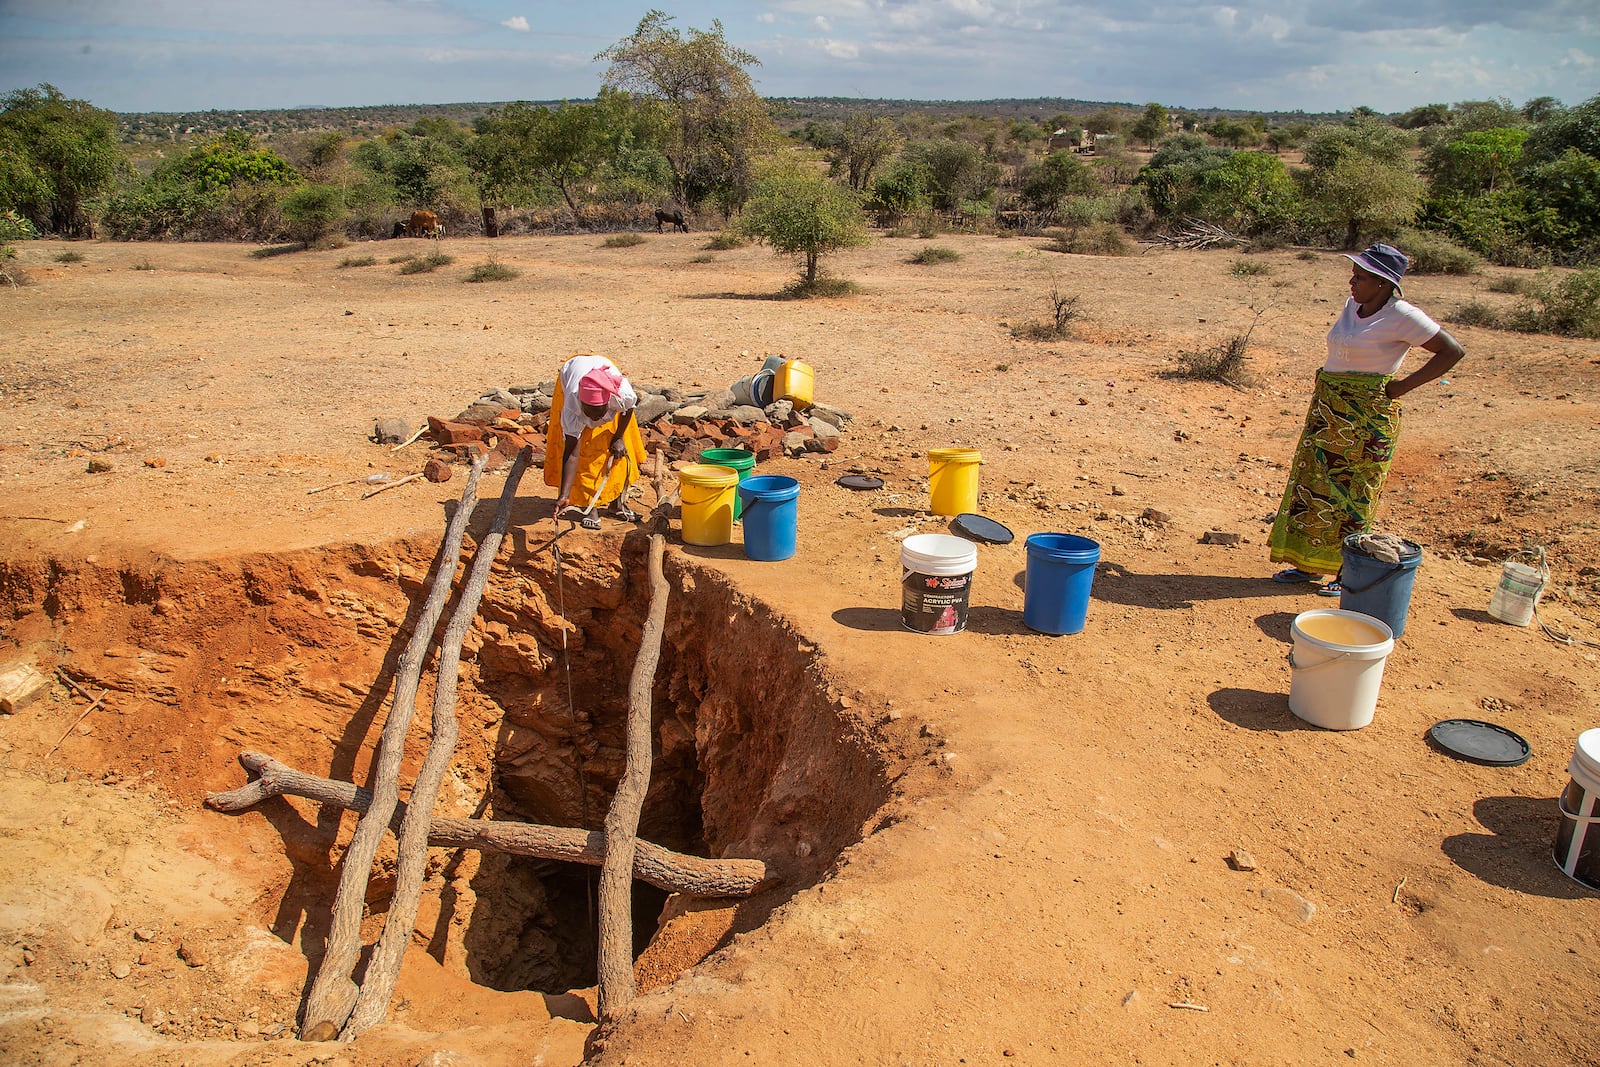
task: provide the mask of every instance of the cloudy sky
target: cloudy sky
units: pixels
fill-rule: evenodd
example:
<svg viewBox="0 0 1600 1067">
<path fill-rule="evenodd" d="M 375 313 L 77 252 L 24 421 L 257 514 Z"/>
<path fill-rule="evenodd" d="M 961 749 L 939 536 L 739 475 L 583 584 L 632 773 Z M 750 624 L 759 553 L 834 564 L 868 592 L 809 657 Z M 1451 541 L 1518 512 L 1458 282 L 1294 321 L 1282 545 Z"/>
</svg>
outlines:
<svg viewBox="0 0 1600 1067">
<path fill-rule="evenodd" d="M 1241 0 L 1226 4 L 1136 0 L 1084 4 L 1057 0 L 749 0 L 745 3 L 653 0 L 685 31 L 721 21 L 727 39 L 762 61 L 753 73 L 762 95 L 960 100 L 1049 97 L 1257 110 L 1345 111 L 1361 105 L 1392 113 L 1427 103 L 1506 97 L 1516 104 L 1541 95 L 1575 105 L 1600 91 L 1600 4 L 1593 0 Z M 68 95 L 116 111 L 166 111 L 591 98 L 603 72 L 594 55 L 632 32 L 651 2 L 512 0 L 0 0 L 0 92 L 48 81 Z"/>
</svg>

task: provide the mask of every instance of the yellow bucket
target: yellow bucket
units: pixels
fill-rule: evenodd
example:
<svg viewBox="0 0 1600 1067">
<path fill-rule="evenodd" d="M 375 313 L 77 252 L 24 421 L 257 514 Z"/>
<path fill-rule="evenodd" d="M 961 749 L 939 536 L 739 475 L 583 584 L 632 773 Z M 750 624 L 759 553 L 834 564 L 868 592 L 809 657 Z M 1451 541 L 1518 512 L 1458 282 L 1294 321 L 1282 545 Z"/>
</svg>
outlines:
<svg viewBox="0 0 1600 1067">
<path fill-rule="evenodd" d="M 978 511 L 978 483 L 981 454 L 975 450 L 956 448 L 938 448 L 929 450 L 931 511 L 936 514 L 951 516 Z"/>
<path fill-rule="evenodd" d="M 738 472 L 732 468 L 705 464 L 692 464 L 679 471 L 681 496 L 682 536 L 686 544 L 702 546 L 720 546 L 731 542 Z"/>
<path fill-rule="evenodd" d="M 814 369 L 801 360 L 797 358 L 784 361 L 775 372 L 774 381 L 774 398 L 778 400 L 789 400 L 796 408 L 805 409 L 813 404 Z"/>
</svg>

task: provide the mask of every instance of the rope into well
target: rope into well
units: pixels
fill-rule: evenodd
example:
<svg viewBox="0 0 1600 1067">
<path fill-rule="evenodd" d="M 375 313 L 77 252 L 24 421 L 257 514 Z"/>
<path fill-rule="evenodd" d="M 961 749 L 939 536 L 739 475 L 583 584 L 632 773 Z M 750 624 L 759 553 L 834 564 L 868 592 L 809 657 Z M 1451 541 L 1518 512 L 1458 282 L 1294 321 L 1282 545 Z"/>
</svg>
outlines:
<svg viewBox="0 0 1600 1067">
<path fill-rule="evenodd" d="M 589 828 L 589 812 L 586 781 L 581 747 L 578 741 L 578 722 L 576 714 L 568 638 L 568 626 L 565 614 L 563 555 L 557 540 L 551 544 L 556 564 L 558 595 L 558 610 L 561 620 L 562 654 L 567 694 L 567 705 L 572 728 L 574 769 L 579 790 L 581 825 L 586 832 Z M 587 895 L 590 925 L 594 926 L 595 914 L 595 882 L 593 869 L 585 867 Z"/>
</svg>

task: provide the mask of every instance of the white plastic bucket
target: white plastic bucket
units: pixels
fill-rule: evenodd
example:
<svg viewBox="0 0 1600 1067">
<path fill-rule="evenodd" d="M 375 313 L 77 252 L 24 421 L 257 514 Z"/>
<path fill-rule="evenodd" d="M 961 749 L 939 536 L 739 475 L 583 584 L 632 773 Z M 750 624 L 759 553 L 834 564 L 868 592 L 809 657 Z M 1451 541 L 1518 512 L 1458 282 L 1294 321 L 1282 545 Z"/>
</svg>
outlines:
<svg viewBox="0 0 1600 1067">
<path fill-rule="evenodd" d="M 1291 627 L 1293 646 L 1288 658 L 1292 671 L 1289 707 L 1296 716 L 1317 726 L 1334 730 L 1353 730 L 1369 725 L 1374 717 L 1384 666 L 1395 644 L 1391 629 L 1381 620 L 1365 614 L 1342 609 L 1318 609 L 1298 614 Z"/>
<path fill-rule="evenodd" d="M 1500 581 L 1492 593 L 1488 613 L 1497 620 L 1517 626 L 1528 626 L 1532 620 L 1549 574 L 1541 548 L 1536 554 L 1537 566 L 1510 559 L 1504 563 Z"/>
<path fill-rule="evenodd" d="M 1600 889 L 1600 729 L 1590 729 L 1580 734 L 1568 769 L 1571 780 L 1558 801 L 1563 818 L 1557 834 L 1554 849 L 1555 862 L 1567 876 L 1592 889 Z"/>
<path fill-rule="evenodd" d="M 941 534 L 920 534 L 907 537 L 902 544 L 902 622 L 906 629 L 926 634 L 950 634 L 962 631 L 966 626 L 971 583 L 977 560 L 977 545 L 963 538 Z"/>
</svg>

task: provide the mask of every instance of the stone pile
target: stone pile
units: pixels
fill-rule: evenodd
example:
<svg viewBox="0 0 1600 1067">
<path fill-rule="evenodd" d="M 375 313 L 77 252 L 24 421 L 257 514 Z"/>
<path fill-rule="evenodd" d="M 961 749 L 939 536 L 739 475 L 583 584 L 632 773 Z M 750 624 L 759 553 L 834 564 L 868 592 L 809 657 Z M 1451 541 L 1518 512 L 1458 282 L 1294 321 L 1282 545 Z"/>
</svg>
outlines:
<svg viewBox="0 0 1600 1067">
<path fill-rule="evenodd" d="M 802 410 L 783 399 L 762 407 L 738 403 L 733 389 L 709 390 L 633 383 L 639 398 L 635 414 L 648 454 L 662 453 L 675 468 L 698 461 L 704 449 L 737 448 L 752 452 L 759 462 L 779 456 L 825 455 L 837 451 L 852 417 L 848 412 L 819 403 Z M 547 431 L 556 382 L 549 381 L 488 391 L 453 419 L 428 418 L 427 438 L 452 459 L 469 460 L 481 453 L 492 452 L 485 469 L 492 470 L 511 460 L 524 445 L 532 446 L 535 465 L 543 466 Z M 429 480 L 442 481 L 449 477 L 447 465 L 429 463 Z"/>
</svg>

